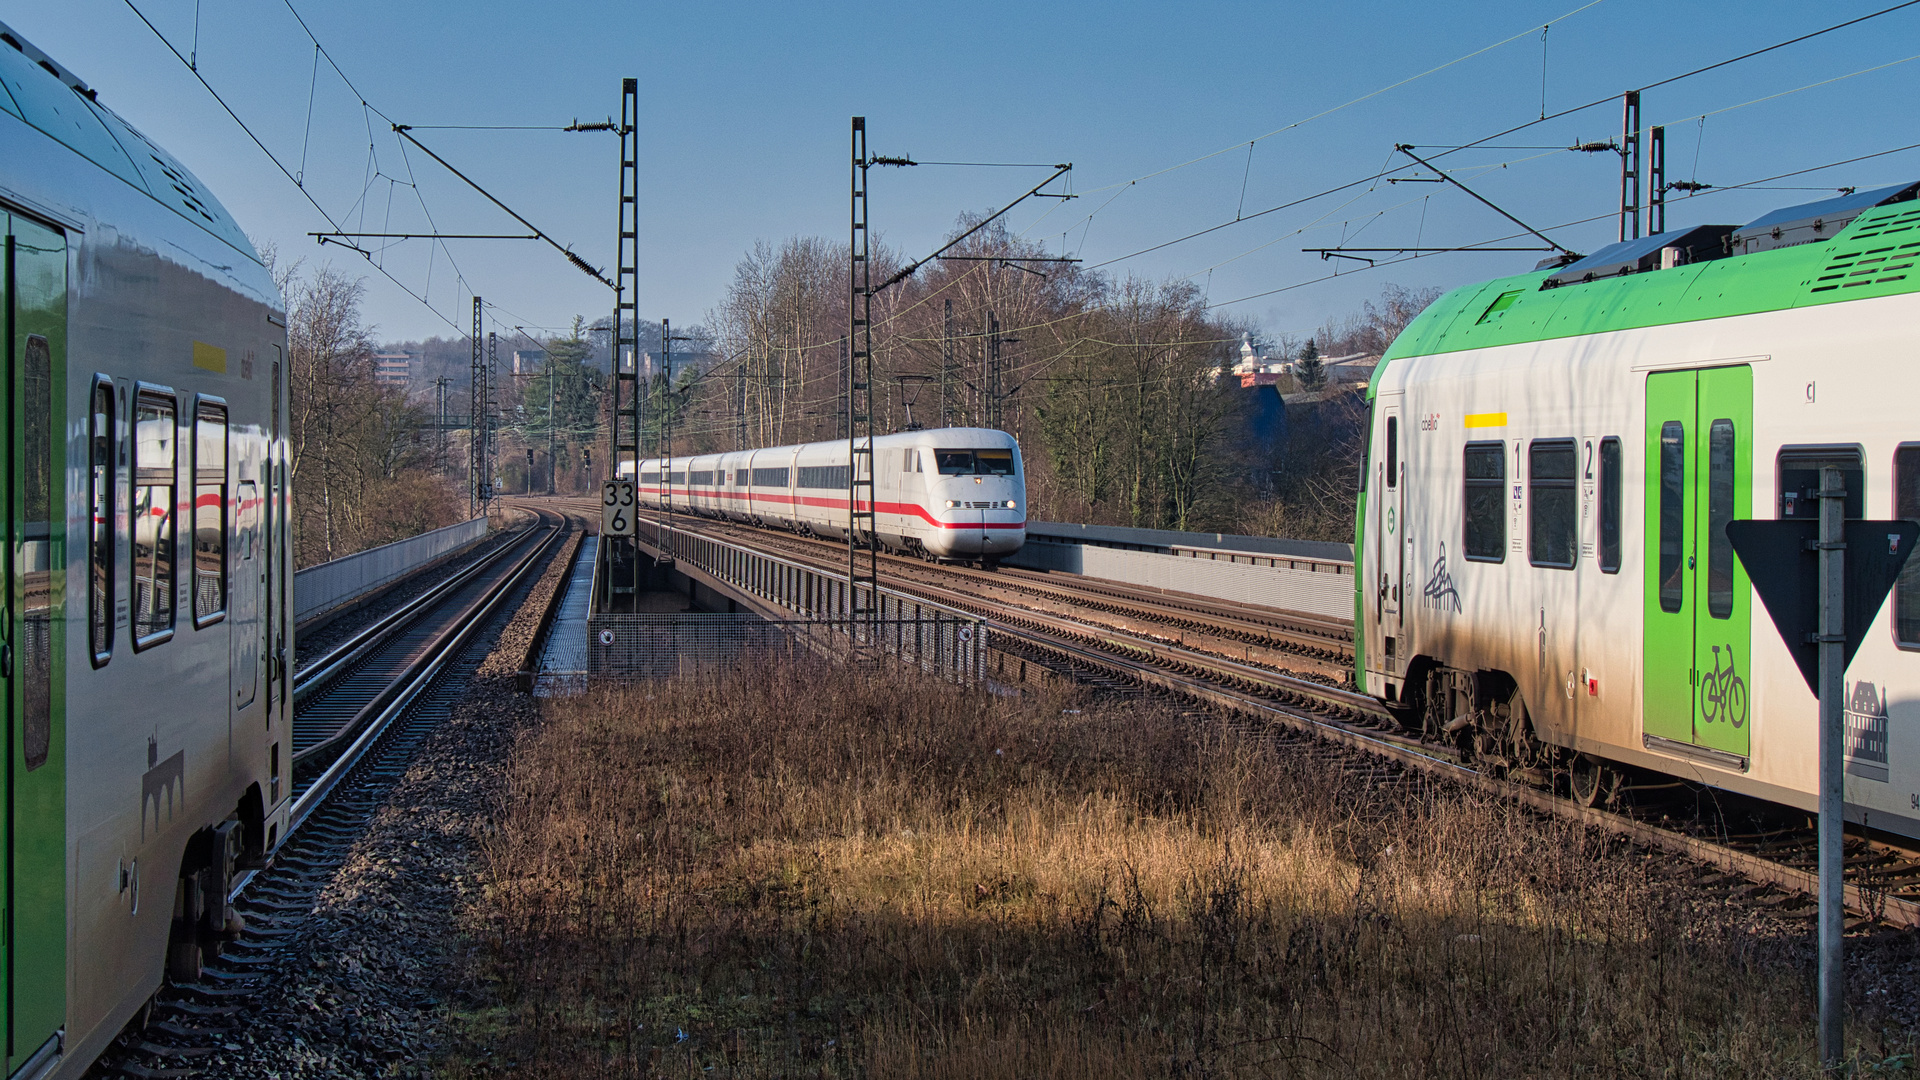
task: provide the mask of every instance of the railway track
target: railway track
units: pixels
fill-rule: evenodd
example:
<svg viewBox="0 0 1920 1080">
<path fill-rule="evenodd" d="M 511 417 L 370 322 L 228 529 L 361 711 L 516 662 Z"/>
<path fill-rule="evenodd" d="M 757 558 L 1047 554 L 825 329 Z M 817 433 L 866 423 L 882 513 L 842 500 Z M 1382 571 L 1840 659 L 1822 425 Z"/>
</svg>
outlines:
<svg viewBox="0 0 1920 1080">
<path fill-rule="evenodd" d="M 1287 675 L 1309 674 L 1322 681 L 1347 682 L 1353 661 L 1351 625 L 1304 613 L 1235 604 L 1153 588 L 1004 567 L 990 572 L 952 564 L 934 568 L 916 557 L 882 556 L 894 582 L 904 578 L 926 583 L 963 581 L 972 594 L 1026 610 L 1035 620 L 1064 619 L 1154 643 L 1163 643 Z M 678 516 L 679 525 L 801 557 L 845 550 L 842 544 L 695 517 Z"/>
<path fill-rule="evenodd" d="M 1376 701 L 1345 686 L 1226 657 L 1175 639 L 1097 629 L 1086 620 L 1045 613 L 989 595 L 978 579 L 997 585 L 998 574 L 958 568 L 932 569 L 919 560 L 890 558 L 885 585 L 992 620 L 994 648 L 1073 680 L 1108 688 L 1127 687 L 1213 707 L 1233 716 L 1332 741 L 1350 750 L 1516 801 L 1533 809 L 1605 830 L 1650 848 L 1705 864 L 1717 873 L 1808 897 L 1804 913 L 1811 916 L 1815 835 L 1808 815 L 1664 777 L 1624 784 L 1614 809 L 1586 805 L 1564 794 L 1565 774 L 1542 769 L 1501 776 L 1482 773 L 1449 748 L 1424 742 L 1404 732 Z M 1920 851 L 1876 837 L 1848 836 L 1846 902 L 1851 911 L 1894 926 L 1920 929 Z M 742 541 L 830 570 L 843 569 L 842 545 L 676 515 L 674 526 Z M 1100 595 L 1105 582 L 1084 591 Z"/>
<path fill-rule="evenodd" d="M 268 867 L 240 877 L 229 899 L 246 926 L 202 966 L 199 980 L 166 984 L 148 1009 L 145 1024 L 135 1023 L 95 1065 L 90 1075 L 157 1079 L 208 1074 L 199 1065 L 228 1049 L 245 1022 L 242 1009 L 259 990 L 326 883 L 341 866 L 361 831 L 425 741 L 446 719 L 486 652 L 486 631 L 512 615 L 511 599 L 528 585 L 571 528 L 568 514 L 536 508 L 535 523 L 465 569 L 349 639 L 303 673 L 295 688 L 293 803 L 289 831 Z"/>
</svg>

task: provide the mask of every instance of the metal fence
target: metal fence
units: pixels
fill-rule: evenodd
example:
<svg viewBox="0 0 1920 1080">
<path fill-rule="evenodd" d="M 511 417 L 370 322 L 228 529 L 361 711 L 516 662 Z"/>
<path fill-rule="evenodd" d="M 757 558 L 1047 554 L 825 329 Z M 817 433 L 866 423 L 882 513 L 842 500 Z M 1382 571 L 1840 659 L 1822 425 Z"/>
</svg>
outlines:
<svg viewBox="0 0 1920 1080">
<path fill-rule="evenodd" d="M 300 570 L 295 574 L 293 606 L 296 624 L 331 609 L 393 581 L 422 566 L 486 537 L 487 519 L 477 518 Z"/>
<path fill-rule="evenodd" d="M 768 619 L 752 614 L 590 614 L 588 621 L 588 674 L 597 677 L 647 677 L 730 662 L 753 651 L 805 649 L 810 654 L 857 661 L 889 659 L 971 687 L 987 679 L 988 626 L 984 619 L 949 607 L 886 589 L 859 588 L 857 608 L 849 603 L 848 581 L 831 572 L 731 543 L 663 526 L 641 537 L 674 561 L 700 570 L 735 589 L 793 614 L 791 618 Z M 602 544 L 602 560 L 611 546 Z"/>
<path fill-rule="evenodd" d="M 930 674 L 972 686 L 985 674 L 983 638 L 971 619 L 936 614 L 907 619 L 769 619 L 747 613 L 685 614 L 601 614 L 588 618 L 587 673 L 590 679 L 653 678 L 746 666 L 758 658 L 811 656 L 843 661 L 885 659 L 908 664 Z"/>
</svg>

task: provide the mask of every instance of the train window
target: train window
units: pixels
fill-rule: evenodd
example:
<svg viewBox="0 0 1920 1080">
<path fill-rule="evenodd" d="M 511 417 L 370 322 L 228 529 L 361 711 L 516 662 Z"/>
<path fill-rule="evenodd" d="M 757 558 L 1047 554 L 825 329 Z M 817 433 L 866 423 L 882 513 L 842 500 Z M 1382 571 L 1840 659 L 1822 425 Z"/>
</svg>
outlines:
<svg viewBox="0 0 1920 1080">
<path fill-rule="evenodd" d="M 755 468 L 751 470 L 753 487 L 774 487 L 783 488 L 788 486 L 789 469 L 783 467 L 778 468 Z"/>
<path fill-rule="evenodd" d="M 1660 437 L 1658 579 L 1658 592 L 1661 609 L 1669 613 L 1678 613 L 1684 605 L 1685 585 L 1684 577 L 1685 459 L 1685 427 L 1678 420 L 1663 423 Z"/>
<path fill-rule="evenodd" d="M 1385 485 L 1389 490 L 1397 487 L 1399 467 L 1398 436 L 1398 416 L 1390 415 L 1386 418 L 1385 429 Z"/>
<path fill-rule="evenodd" d="M 1577 534 L 1578 524 L 1577 490 L 1578 456 L 1574 440 L 1534 441 L 1529 448 L 1529 560 L 1532 565 L 1555 568 L 1570 568 L 1574 565 L 1578 546 Z"/>
<path fill-rule="evenodd" d="M 713 473 L 711 469 L 690 472 L 690 485 L 695 486 L 711 486 L 713 481 Z"/>
<path fill-rule="evenodd" d="M 1602 439 L 1600 450 L 1599 506 L 1599 568 L 1606 573 L 1617 573 L 1621 565 L 1621 540 L 1623 475 L 1620 438 L 1608 437 Z"/>
<path fill-rule="evenodd" d="M 1367 492 L 1370 469 L 1372 432 L 1371 413 L 1363 432 L 1361 447 L 1361 459 L 1359 472 L 1358 493 L 1364 496 Z"/>
<path fill-rule="evenodd" d="M 111 656 L 113 620 L 113 599 L 115 461 L 116 438 L 114 389 L 110 380 L 97 378 L 93 387 L 89 442 L 90 468 L 89 475 L 91 518 L 89 537 L 89 627 L 93 667 L 105 666 Z"/>
<path fill-rule="evenodd" d="M 193 452 L 194 464 L 194 497 L 192 521 L 194 560 L 193 572 L 194 622 L 198 628 L 221 620 L 226 609 L 227 505 L 227 408 L 215 399 L 202 399 L 196 403 Z"/>
<path fill-rule="evenodd" d="M 844 489 L 849 487 L 851 482 L 849 466 L 803 466 L 798 468 L 797 487 L 812 489 Z"/>
<path fill-rule="evenodd" d="M 131 598 L 133 603 L 133 642 L 136 650 L 165 641 L 174 626 L 175 497 L 177 440 L 176 405 L 169 393 L 143 390 L 136 399 L 134 422 L 135 458 L 131 508 L 132 520 Z"/>
<path fill-rule="evenodd" d="M 1464 453 L 1464 517 L 1463 554 L 1468 560 L 1498 562 L 1503 561 L 1506 546 L 1504 493 L 1505 481 L 1505 448 L 1502 442 L 1467 443 Z"/>
<path fill-rule="evenodd" d="M 1828 466 L 1841 469 L 1843 486 L 1846 492 L 1843 516 L 1848 519 L 1865 518 L 1864 467 L 1860 450 L 1855 447 L 1788 447 L 1780 452 L 1777 465 L 1779 480 L 1779 517 L 1817 519 L 1819 515 L 1819 492 L 1822 470 Z"/>
<path fill-rule="evenodd" d="M 1708 437 L 1707 529 L 1708 563 L 1708 610 L 1711 617 L 1719 619 L 1730 618 L 1734 601 L 1735 558 L 1731 543 L 1725 532 L 1726 525 L 1732 520 L 1735 506 L 1736 430 L 1732 420 L 1722 418 L 1711 421 Z"/>
<path fill-rule="evenodd" d="M 976 472 L 983 475 L 1013 476 L 1015 472 L 1013 450 L 1004 448 L 986 448 L 975 451 Z"/>
<path fill-rule="evenodd" d="M 939 473 L 947 475 L 966 475 L 974 472 L 974 452 L 970 450 L 941 450 L 934 451 Z"/>
<path fill-rule="evenodd" d="M 901 465 L 901 471 L 904 473 L 910 473 L 915 471 L 915 451 L 910 448 L 902 450 Z"/>
<path fill-rule="evenodd" d="M 649 471 L 641 473 L 640 482 L 647 484 L 655 484 L 659 483 L 660 477 L 660 473 L 656 471 Z"/>
<path fill-rule="evenodd" d="M 1902 646 L 1920 648 L 1920 559 L 1910 557 L 1897 580 L 1894 590 L 1894 624 L 1896 641 Z M 1903 446 L 1896 450 L 1894 472 L 1894 517 L 1920 519 L 1920 446 Z"/>
</svg>

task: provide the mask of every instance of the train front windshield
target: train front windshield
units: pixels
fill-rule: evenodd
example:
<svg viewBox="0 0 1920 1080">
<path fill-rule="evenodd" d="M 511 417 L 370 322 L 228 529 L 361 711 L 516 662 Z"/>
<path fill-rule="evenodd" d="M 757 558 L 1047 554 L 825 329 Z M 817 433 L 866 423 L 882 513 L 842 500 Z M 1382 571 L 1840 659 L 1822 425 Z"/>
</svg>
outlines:
<svg viewBox="0 0 1920 1080">
<path fill-rule="evenodd" d="M 946 475 L 983 475 L 1014 476 L 1016 471 L 1012 449 L 987 448 L 983 449 L 936 449 L 934 453 L 940 473 Z"/>
</svg>

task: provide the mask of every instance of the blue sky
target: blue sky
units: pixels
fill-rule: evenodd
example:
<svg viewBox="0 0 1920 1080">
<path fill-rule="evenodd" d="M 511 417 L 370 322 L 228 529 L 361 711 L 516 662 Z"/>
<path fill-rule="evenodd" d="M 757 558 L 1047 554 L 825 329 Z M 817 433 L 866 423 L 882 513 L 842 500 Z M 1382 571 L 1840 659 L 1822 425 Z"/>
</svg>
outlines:
<svg viewBox="0 0 1920 1080">
<path fill-rule="evenodd" d="M 1508 235 L 1513 227 L 1449 185 L 1374 183 L 1139 256 L 1132 252 L 1382 170 L 1399 142 L 1443 149 L 1539 116 L 1545 23 L 1545 109 L 1555 112 L 1889 6 L 1894 2 L 1691 4 L 1638 0 L 1475 3 L 1264 3 L 683 4 L 294 1 L 294 7 L 370 104 L 398 123 L 560 125 L 616 112 L 621 77 L 638 76 L 641 89 L 641 313 L 695 323 L 722 297 L 736 261 L 755 240 L 846 235 L 848 116 L 866 114 L 874 152 L 948 161 L 1073 162 L 1072 202 L 1032 201 L 1009 216 L 1014 229 L 1116 274 L 1194 278 L 1225 311 L 1275 333 L 1301 333 L 1375 295 L 1382 284 L 1454 285 L 1532 266 L 1531 253 L 1443 255 L 1314 282 L 1335 269 L 1301 247 L 1474 243 Z M 328 225 L 122 0 L 0 3 L 0 18 L 87 80 L 106 103 L 188 163 L 251 234 L 284 254 L 367 274 L 370 319 L 386 339 L 455 333 L 476 290 L 497 306 L 498 325 L 555 326 L 610 310 L 612 294 L 541 245 L 449 240 L 449 254 L 412 241 L 381 255 L 391 283 L 354 255 L 305 236 Z M 225 0 L 133 0 L 331 214 L 367 231 L 464 232 L 514 232 L 517 226 L 415 150 L 409 155 L 323 61 L 285 4 Z M 1729 185 L 1920 141 L 1907 106 L 1920 90 L 1920 7 L 1915 7 L 1646 93 L 1645 121 L 1669 124 L 1669 177 Z M 597 266 L 613 262 L 615 143 L 611 134 L 420 129 L 416 136 Z M 1446 158 L 1463 182 L 1542 229 L 1612 211 L 1618 159 L 1550 149 L 1618 133 L 1619 106 L 1612 102 Z M 993 209 L 1047 175 L 1045 170 L 928 168 L 876 172 L 871 205 L 879 236 L 914 257 L 935 248 L 960 212 Z M 1672 204 L 1669 225 L 1742 221 L 1837 188 L 1920 178 L 1920 150 Z M 1547 231 L 1586 252 L 1614 238 L 1613 218 Z M 1348 102 L 1454 61 L 1449 67 L 1352 105 Z M 1247 147 L 1248 140 L 1334 110 Z"/>
</svg>

